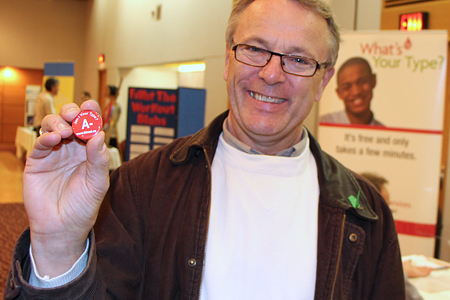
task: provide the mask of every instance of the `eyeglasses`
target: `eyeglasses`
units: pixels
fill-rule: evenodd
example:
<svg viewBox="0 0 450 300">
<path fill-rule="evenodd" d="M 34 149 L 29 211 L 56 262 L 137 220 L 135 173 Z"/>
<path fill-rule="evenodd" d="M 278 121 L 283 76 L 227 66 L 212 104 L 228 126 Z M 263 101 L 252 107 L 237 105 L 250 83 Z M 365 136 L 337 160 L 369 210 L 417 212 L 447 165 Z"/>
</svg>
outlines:
<svg viewBox="0 0 450 300">
<path fill-rule="evenodd" d="M 274 55 L 280 56 L 281 60 L 281 67 L 283 71 L 289 74 L 305 77 L 310 77 L 314 75 L 317 70 L 328 67 L 329 63 L 319 63 L 315 60 L 307 57 L 285 54 L 278 53 L 253 46 L 245 44 L 238 44 L 232 47 L 232 49 L 235 53 L 236 60 L 247 65 L 258 67 L 262 67 L 266 66 Z"/>
</svg>

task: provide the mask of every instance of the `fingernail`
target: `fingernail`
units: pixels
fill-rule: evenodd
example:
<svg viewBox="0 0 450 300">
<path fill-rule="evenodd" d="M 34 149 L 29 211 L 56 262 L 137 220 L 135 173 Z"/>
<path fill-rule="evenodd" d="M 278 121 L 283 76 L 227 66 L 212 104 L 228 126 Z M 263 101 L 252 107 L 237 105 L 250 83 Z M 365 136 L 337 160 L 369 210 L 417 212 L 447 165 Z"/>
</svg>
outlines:
<svg viewBox="0 0 450 300">
<path fill-rule="evenodd" d="M 59 123 L 58 126 L 57 126 L 60 131 L 61 131 L 71 128 L 68 124 L 64 123 Z"/>
<path fill-rule="evenodd" d="M 77 107 L 70 107 L 68 108 L 63 112 L 67 113 L 73 110 L 77 110 Z"/>
</svg>

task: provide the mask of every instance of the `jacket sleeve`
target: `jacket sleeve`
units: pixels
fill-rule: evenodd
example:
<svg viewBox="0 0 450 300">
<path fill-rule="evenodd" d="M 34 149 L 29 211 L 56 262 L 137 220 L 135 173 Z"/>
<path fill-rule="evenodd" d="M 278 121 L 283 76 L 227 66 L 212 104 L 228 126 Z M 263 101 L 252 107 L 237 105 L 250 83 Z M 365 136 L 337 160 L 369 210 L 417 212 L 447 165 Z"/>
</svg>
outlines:
<svg viewBox="0 0 450 300">
<path fill-rule="evenodd" d="M 398 237 L 393 237 L 387 241 L 383 248 L 379 263 L 377 266 L 375 282 L 374 283 L 373 295 L 371 299 L 405 299 L 405 284 L 398 241 Z"/>
<path fill-rule="evenodd" d="M 28 283 L 31 270 L 31 263 L 29 255 L 30 239 L 30 234 L 29 229 L 26 229 L 19 238 L 14 249 L 11 268 L 9 273 L 4 295 L 4 300 L 17 299 L 36 299 L 36 297 L 42 297 L 42 299 L 105 299 L 100 296 L 102 290 L 104 290 L 100 271 L 97 267 L 97 257 L 95 253 L 95 238 L 92 230 L 89 236 L 91 246 L 89 249 L 89 257 L 86 268 L 74 281 L 60 287 L 47 289 L 37 288 Z"/>
<path fill-rule="evenodd" d="M 96 224 L 89 235 L 90 243 L 89 256 L 86 268 L 76 279 L 60 287 L 44 289 L 34 287 L 28 283 L 31 267 L 29 255 L 30 239 L 29 229 L 23 232 L 17 242 L 13 253 L 12 264 L 8 277 L 4 296 L 6 300 L 15 299 L 69 299 L 74 300 L 121 299 L 138 299 L 142 277 L 141 266 L 142 232 L 138 210 L 133 197 L 134 192 L 133 188 L 138 185 L 132 181 L 128 171 L 130 168 L 125 167 L 113 173 L 111 177 L 111 187 L 102 204 Z"/>
</svg>

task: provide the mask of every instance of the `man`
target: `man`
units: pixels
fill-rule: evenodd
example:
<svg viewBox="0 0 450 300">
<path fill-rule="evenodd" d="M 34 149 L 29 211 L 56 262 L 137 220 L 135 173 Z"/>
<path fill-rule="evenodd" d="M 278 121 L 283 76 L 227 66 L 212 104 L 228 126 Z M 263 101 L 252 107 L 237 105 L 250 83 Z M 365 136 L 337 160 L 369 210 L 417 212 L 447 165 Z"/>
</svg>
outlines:
<svg viewBox="0 0 450 300">
<path fill-rule="evenodd" d="M 49 114 L 55 114 L 55 107 L 54 100 L 53 96 L 57 96 L 59 89 L 59 80 L 51 77 L 46 80 L 45 85 L 45 91 L 42 91 L 37 97 L 35 101 L 33 125 L 36 131 L 39 132 L 43 118 Z"/>
<path fill-rule="evenodd" d="M 37 295 L 54 299 L 368 299 L 403 299 L 404 289 L 398 240 L 389 208 L 373 188 L 321 151 L 317 143 L 302 125 L 314 102 L 318 100 L 334 72 L 333 66 L 338 52 L 339 36 L 327 4 L 321 1 L 275 0 L 237 0 L 228 25 L 225 74 L 231 110 L 223 114 L 195 135 L 179 139 L 124 164 L 112 174 L 108 190 L 108 156 L 102 131 L 85 145 L 76 141 L 60 143 L 73 135 L 69 123 L 80 110 L 75 104 L 67 104 L 58 115 L 46 117 L 44 124 L 45 132 L 37 141 L 24 175 L 24 198 L 30 221 L 30 230 L 25 232 L 17 243 L 7 300 L 19 293 L 22 299 Z M 32 274 L 31 285 L 48 286 L 63 285 L 46 289 L 37 289 L 26 283 L 27 274 Z M 90 101 L 81 105 L 81 109 L 99 110 L 97 103 Z"/>
<path fill-rule="evenodd" d="M 103 126 L 102 130 L 106 133 L 105 142 L 107 146 L 112 147 L 119 148 L 118 135 L 117 125 L 120 117 L 121 112 L 121 108 L 117 100 L 119 89 L 115 86 L 107 85 L 105 89 L 105 95 L 108 99 L 108 102 L 105 107 L 103 111 Z"/>
<path fill-rule="evenodd" d="M 386 178 L 379 175 L 375 173 L 367 172 L 363 172 L 365 173 L 361 173 L 362 176 L 373 184 L 381 195 L 385 200 L 388 205 L 390 205 L 390 195 L 388 190 L 386 186 L 388 184 L 388 180 Z"/>
<path fill-rule="evenodd" d="M 385 126 L 376 120 L 370 106 L 373 96 L 373 90 L 376 85 L 376 74 L 373 74 L 369 63 L 364 58 L 358 57 L 353 57 L 343 63 L 337 73 L 337 85 L 336 92 L 339 97 L 344 102 L 345 110 L 332 113 L 321 116 L 320 122 L 330 123 L 353 124 L 364 125 Z"/>
<path fill-rule="evenodd" d="M 81 102 L 81 103 L 86 101 L 92 99 L 91 95 L 88 91 L 85 91 L 81 92 L 81 98 L 80 96 Z"/>
</svg>

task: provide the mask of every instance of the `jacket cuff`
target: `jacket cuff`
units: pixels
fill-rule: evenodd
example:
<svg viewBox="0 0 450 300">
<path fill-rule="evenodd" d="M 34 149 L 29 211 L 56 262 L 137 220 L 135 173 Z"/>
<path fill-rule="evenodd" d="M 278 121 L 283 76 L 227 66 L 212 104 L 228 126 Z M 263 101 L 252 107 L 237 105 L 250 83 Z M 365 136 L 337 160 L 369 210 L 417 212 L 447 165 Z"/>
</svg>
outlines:
<svg viewBox="0 0 450 300">
<path fill-rule="evenodd" d="M 34 259 L 32 251 L 32 247 L 30 245 L 30 253 L 31 267 L 32 265 L 30 276 L 28 282 L 32 285 L 36 287 L 45 288 L 52 288 L 61 286 L 70 282 L 77 278 L 87 266 L 88 255 L 89 247 L 89 239 L 87 239 L 86 244 L 85 250 L 79 258 L 69 270 L 63 274 L 52 278 L 46 275 L 43 277 L 38 273 L 36 265 Z"/>
<path fill-rule="evenodd" d="M 100 279 L 101 276 L 97 267 L 97 260 L 95 242 L 95 237 L 92 229 L 88 237 L 90 246 L 88 251 L 89 255 L 86 267 L 80 275 L 72 281 L 59 287 L 45 289 L 32 286 L 28 282 L 32 268 L 29 254 L 30 242 L 30 232 L 28 227 L 22 234 L 16 243 L 13 254 L 12 261 L 12 265 L 9 273 L 4 295 L 5 300 L 14 299 L 20 295 L 21 299 L 35 298 L 40 297 L 58 300 L 59 299 L 82 299 L 85 294 L 95 287 L 96 278 Z"/>
</svg>

